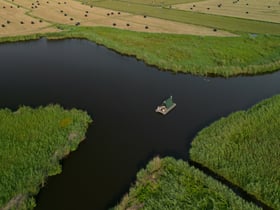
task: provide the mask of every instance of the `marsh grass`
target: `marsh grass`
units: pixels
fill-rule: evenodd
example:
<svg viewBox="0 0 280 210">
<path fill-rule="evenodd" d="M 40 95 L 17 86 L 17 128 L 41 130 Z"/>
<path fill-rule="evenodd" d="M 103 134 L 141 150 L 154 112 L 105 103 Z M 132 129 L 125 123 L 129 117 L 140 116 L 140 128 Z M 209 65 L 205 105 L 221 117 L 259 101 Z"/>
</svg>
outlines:
<svg viewBox="0 0 280 210">
<path fill-rule="evenodd" d="M 137 175 L 137 179 L 135 185 L 131 187 L 129 192 L 115 208 L 115 210 L 136 209 L 141 209 L 145 210 L 150 209 L 155 209 L 166 210 L 171 209 L 175 210 L 188 209 L 243 209 L 258 209 L 258 207 L 241 199 L 225 186 L 212 178 L 207 176 L 197 169 L 188 165 L 188 163 L 181 160 L 176 160 L 169 157 L 161 159 L 157 157 L 147 164 L 146 169 L 140 170 Z"/>
<path fill-rule="evenodd" d="M 252 75 L 275 71 L 280 69 L 280 36 L 268 35 L 259 35 L 255 37 L 248 35 L 244 35 L 237 37 L 216 37 L 184 35 L 160 34 L 137 32 L 101 27 L 82 27 L 76 28 L 70 27 L 66 27 L 67 32 L 62 34 L 57 33 L 50 36 L 59 37 L 80 38 L 84 38 L 103 45 L 120 53 L 127 55 L 134 56 L 150 65 L 156 66 L 163 70 L 171 70 L 175 72 L 181 72 L 204 76 L 211 75 L 227 77 L 239 75 Z"/>
<path fill-rule="evenodd" d="M 61 172 L 61 167 L 58 161 L 66 156 L 69 152 L 76 149 L 80 141 L 84 139 L 86 130 L 91 119 L 85 112 L 74 109 L 66 111 L 57 105 L 48 105 L 50 106 L 33 109 L 29 107 L 22 107 L 14 112 L 8 109 L 0 109 L 0 163 L 0 209 L 23 209 L 30 210 L 35 206 L 35 202 L 32 196 L 38 193 L 40 187 L 44 185 L 46 177 L 57 174 Z"/>
<path fill-rule="evenodd" d="M 240 111 L 232 114 L 215 122 L 208 127 L 200 131 L 192 143 L 190 154 L 191 159 L 209 168 L 216 173 L 224 177 L 231 182 L 239 186 L 266 204 L 274 209 L 280 209 L 280 170 L 279 166 L 280 148 L 280 95 L 263 101 L 246 111 Z"/>
<path fill-rule="evenodd" d="M 64 31 L 55 33 L 37 34 L 30 36 L 20 36 L 16 37 L 0 38 L 0 42 L 7 42 L 22 41 L 32 39 L 37 39 L 43 36 L 49 39 L 56 39 L 77 38 L 86 39 L 105 46 L 122 54 L 136 57 L 137 59 L 142 60 L 149 65 L 156 66 L 161 69 L 176 72 L 190 73 L 196 75 L 229 77 L 239 75 L 253 75 L 266 73 L 275 71 L 280 69 L 280 36 L 274 35 L 261 35 L 253 36 L 245 34 L 237 37 L 217 37 L 167 34 L 136 32 L 114 28 L 100 27 L 92 27 L 57 25 L 57 27 Z"/>
</svg>

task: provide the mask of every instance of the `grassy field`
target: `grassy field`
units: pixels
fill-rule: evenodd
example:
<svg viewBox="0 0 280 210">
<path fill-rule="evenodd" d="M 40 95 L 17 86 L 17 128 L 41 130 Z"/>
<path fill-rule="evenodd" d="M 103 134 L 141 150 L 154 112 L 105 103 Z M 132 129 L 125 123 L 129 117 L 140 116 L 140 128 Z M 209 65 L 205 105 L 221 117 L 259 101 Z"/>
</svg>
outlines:
<svg viewBox="0 0 280 210">
<path fill-rule="evenodd" d="M 232 209 L 253 210 L 260 209 L 256 206 L 246 202 L 236 195 L 230 190 L 215 180 L 207 176 L 200 171 L 190 166 L 186 162 L 179 160 L 178 161 L 172 158 L 167 158 L 161 159 L 157 157 L 152 160 L 147 166 L 146 169 L 142 169 L 137 175 L 136 185 L 132 186 L 128 194 L 124 197 L 119 205 L 114 208 L 116 210 L 140 209 L 147 210 L 155 209 L 162 210 L 203 209 L 217 209 L 221 210 Z"/>
<path fill-rule="evenodd" d="M 279 0 L 238 0 L 240 1 L 226 0 L 221 1 L 219 0 L 206 0 L 201 2 L 189 3 L 185 3 L 172 6 L 173 8 L 202 13 L 212 14 L 226 16 L 237 17 L 247 19 L 257 20 L 271 22 L 280 23 L 280 5 Z"/>
<path fill-rule="evenodd" d="M 258 104 L 246 111 L 242 111 L 234 113 L 227 117 L 223 118 L 204 129 L 198 134 L 192 143 L 190 153 L 191 159 L 209 168 L 215 172 L 221 175 L 231 182 L 236 184 L 244 189 L 251 194 L 255 195 L 258 199 L 275 209 L 280 209 L 280 171 L 279 167 L 280 163 L 280 117 L 280 96 L 276 96 Z"/>
<path fill-rule="evenodd" d="M 90 117 L 84 112 L 74 109 L 67 111 L 56 105 L 51 105 L 46 107 L 40 107 L 36 109 L 32 109 L 28 107 L 20 107 L 17 111 L 13 112 L 7 109 L 0 109 L 0 166 L 0 210 L 7 210 L 13 209 L 30 210 L 35 206 L 35 202 L 32 196 L 38 193 L 40 187 L 44 186 L 46 177 L 57 174 L 61 172 L 61 167 L 58 161 L 66 156 L 69 152 L 75 150 L 80 142 L 85 138 L 85 133 L 88 125 L 91 121 Z"/>
</svg>

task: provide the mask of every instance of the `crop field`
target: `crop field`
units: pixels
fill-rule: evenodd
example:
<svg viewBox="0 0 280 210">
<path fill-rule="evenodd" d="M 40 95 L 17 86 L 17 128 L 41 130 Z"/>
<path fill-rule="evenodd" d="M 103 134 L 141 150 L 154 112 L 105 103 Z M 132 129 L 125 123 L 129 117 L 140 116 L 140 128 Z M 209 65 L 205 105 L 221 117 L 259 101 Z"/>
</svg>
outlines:
<svg viewBox="0 0 280 210">
<path fill-rule="evenodd" d="M 174 5 L 171 7 L 173 8 L 196 12 L 203 13 L 235 17 L 249 19 L 264 21 L 271 22 L 280 23 L 280 1 L 278 0 L 234 0 L 207 0 L 199 2 L 192 3 L 186 3 Z"/>
<path fill-rule="evenodd" d="M 0 36 L 11 36 L 28 34 L 37 33 L 51 32 L 58 31 L 48 23 L 39 19 L 26 15 L 26 13 L 29 11 L 26 9 L 11 3 L 5 2 L 7 1 L 0 0 Z"/>
<path fill-rule="evenodd" d="M 0 25 L 0 37 L 8 36 L 48 32 L 56 31 L 55 24 L 61 24 L 91 26 L 104 26 L 130 30 L 137 31 L 183 34 L 203 35 L 222 36 L 233 36 L 233 34 L 222 30 L 214 31 L 212 28 L 159 19 L 150 17 L 122 12 L 114 10 L 89 6 L 73 0 L 62 1 L 56 0 L 43 1 L 27 0 L 12 0 L 8 2 L 0 0 L 0 8 L 1 12 Z"/>
<path fill-rule="evenodd" d="M 212 28 L 216 28 L 225 30 L 233 32 L 237 32 L 271 34 L 280 34 L 280 24 L 278 23 L 260 21 L 220 15 L 209 14 L 197 12 L 190 10 L 181 10 L 173 8 L 175 6 L 169 5 L 163 5 L 165 6 L 146 4 L 140 4 L 141 0 L 137 0 L 137 3 L 130 2 L 117 0 L 99 0 L 101 1 L 85 0 L 86 4 L 92 5 L 105 8 L 117 10 L 124 11 L 135 14 L 146 15 L 163 19 L 168 20 L 185 23 L 204 26 Z M 199 2 L 194 3 L 198 4 Z"/>
</svg>

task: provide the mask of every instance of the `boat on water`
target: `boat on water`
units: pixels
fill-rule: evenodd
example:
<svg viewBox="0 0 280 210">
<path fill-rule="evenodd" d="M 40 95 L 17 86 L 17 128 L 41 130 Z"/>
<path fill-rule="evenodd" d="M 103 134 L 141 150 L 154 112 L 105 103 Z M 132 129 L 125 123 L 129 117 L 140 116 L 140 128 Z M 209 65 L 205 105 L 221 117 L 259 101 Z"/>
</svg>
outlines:
<svg viewBox="0 0 280 210">
<path fill-rule="evenodd" d="M 155 112 L 161 113 L 161 114 L 165 115 L 173 109 L 174 109 L 176 105 L 177 104 L 173 102 L 173 99 L 171 95 L 170 97 L 165 100 L 164 100 L 162 104 L 156 108 Z"/>
</svg>

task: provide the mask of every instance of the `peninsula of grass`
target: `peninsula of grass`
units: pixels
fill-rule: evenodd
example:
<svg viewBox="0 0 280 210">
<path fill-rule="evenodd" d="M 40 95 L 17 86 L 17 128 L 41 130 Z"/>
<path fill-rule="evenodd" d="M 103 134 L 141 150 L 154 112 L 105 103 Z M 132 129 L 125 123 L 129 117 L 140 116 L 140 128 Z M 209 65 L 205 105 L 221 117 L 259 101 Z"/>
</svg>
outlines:
<svg viewBox="0 0 280 210">
<path fill-rule="evenodd" d="M 60 160 L 72 151 L 77 149 L 78 145 L 85 137 L 85 133 L 89 124 L 92 120 L 85 112 L 74 109 L 70 110 L 65 110 L 57 105 L 48 105 L 50 106 L 33 109 L 29 107 L 22 107 L 14 112 L 8 109 L 0 109 L 0 163 L 0 210 L 7 210 L 13 209 L 28 210 L 33 209 L 36 204 L 33 196 L 37 194 L 39 190 L 44 184 L 47 177 L 57 174 L 61 172 Z"/>
<path fill-rule="evenodd" d="M 192 160 L 201 164 L 207 167 L 216 173 L 224 177 L 231 182 L 239 186 L 266 204 L 274 209 L 280 209 L 280 158 L 280 97 L 279 95 L 263 101 L 246 111 L 239 111 L 217 121 L 201 131 L 194 140 L 190 152 L 190 156 Z"/>
<path fill-rule="evenodd" d="M 212 178 L 207 176 L 199 170 L 192 167 L 186 162 L 168 157 L 161 159 L 156 157 L 147 165 L 146 169 L 142 169 L 137 175 L 137 180 L 135 185 L 131 187 L 130 191 L 114 209 L 116 210 L 135 209 L 141 209 L 145 210 L 152 209 L 168 210 L 195 209 L 232 209 L 253 210 L 260 209 L 253 204 L 245 201 L 236 195 L 228 188 Z"/>
</svg>

